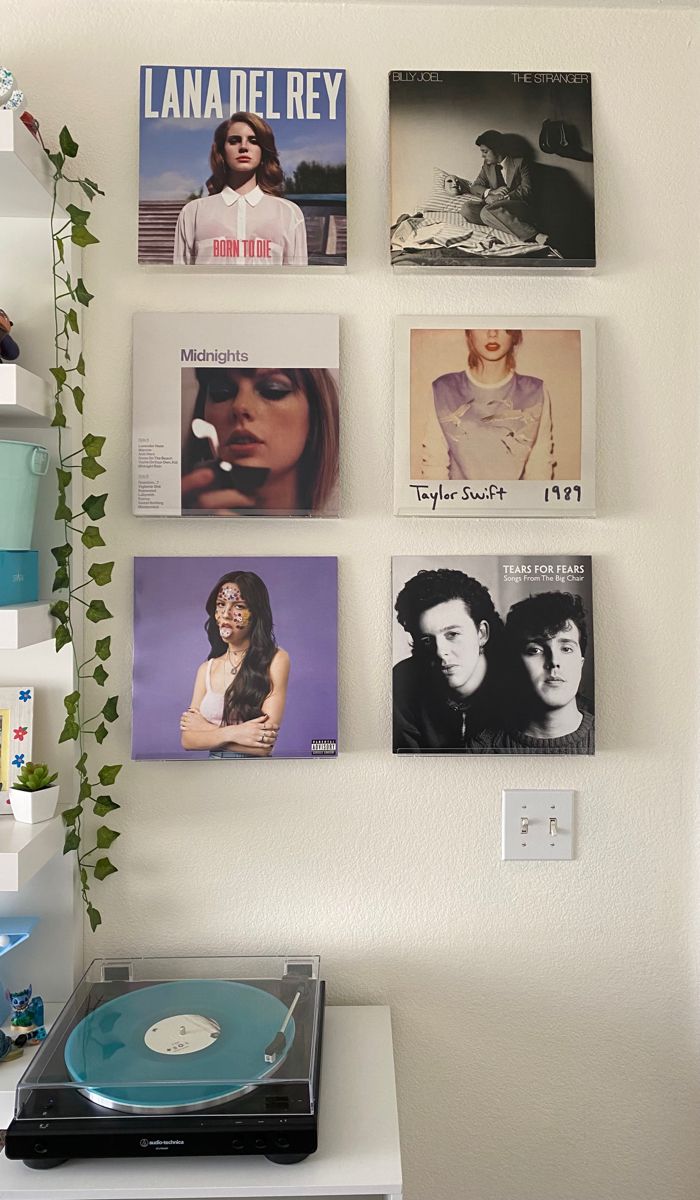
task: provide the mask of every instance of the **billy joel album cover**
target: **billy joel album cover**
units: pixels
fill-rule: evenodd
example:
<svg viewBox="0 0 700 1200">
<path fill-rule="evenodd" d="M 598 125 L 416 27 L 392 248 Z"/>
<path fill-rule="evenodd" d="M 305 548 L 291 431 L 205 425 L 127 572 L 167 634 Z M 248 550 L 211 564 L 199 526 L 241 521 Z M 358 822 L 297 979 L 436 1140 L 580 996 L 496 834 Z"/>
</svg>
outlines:
<svg viewBox="0 0 700 1200">
<path fill-rule="evenodd" d="M 134 559 L 134 644 L 132 758 L 137 759 L 225 759 L 330 757 L 337 753 L 337 559 L 327 557 L 145 557 Z"/>
<path fill-rule="evenodd" d="M 279 68 L 147 66 L 141 67 L 138 261 L 145 264 L 162 263 L 209 268 L 339 266 L 346 265 L 346 190 L 345 71 L 337 69 L 283 69 Z"/>
<path fill-rule="evenodd" d="M 595 512 L 595 372 L 594 321 L 584 318 L 479 317 L 399 317 L 396 330 L 395 500 L 398 515 L 446 515 L 593 516 Z"/>
<path fill-rule="evenodd" d="M 398 754 L 540 754 L 593 755 L 595 746 L 594 665 L 591 557 L 561 554 L 554 556 L 449 556 L 395 557 L 393 561 L 393 749 Z"/>
<path fill-rule="evenodd" d="M 133 358 L 133 510 L 135 515 L 205 517 L 338 516 L 339 426 L 339 319 L 330 315 L 287 315 L 141 313 L 134 315 Z"/>
<path fill-rule="evenodd" d="M 391 259 L 394 266 L 440 268 L 491 266 L 557 269 L 596 266 L 595 241 L 591 76 L 586 72 L 546 72 L 526 71 L 472 72 L 398 70 L 390 72 L 391 187 Z"/>
</svg>

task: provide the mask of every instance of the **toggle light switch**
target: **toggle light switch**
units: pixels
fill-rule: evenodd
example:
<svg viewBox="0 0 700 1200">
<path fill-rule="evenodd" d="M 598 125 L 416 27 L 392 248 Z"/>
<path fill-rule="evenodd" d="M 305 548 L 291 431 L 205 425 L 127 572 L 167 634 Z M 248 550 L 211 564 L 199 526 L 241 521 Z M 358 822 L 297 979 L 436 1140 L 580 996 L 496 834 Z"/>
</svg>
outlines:
<svg viewBox="0 0 700 1200">
<path fill-rule="evenodd" d="M 522 789 L 518 790 L 509 789 L 502 792 L 502 860 L 569 860 L 573 858 L 573 838 L 574 792 L 567 790 Z"/>
</svg>

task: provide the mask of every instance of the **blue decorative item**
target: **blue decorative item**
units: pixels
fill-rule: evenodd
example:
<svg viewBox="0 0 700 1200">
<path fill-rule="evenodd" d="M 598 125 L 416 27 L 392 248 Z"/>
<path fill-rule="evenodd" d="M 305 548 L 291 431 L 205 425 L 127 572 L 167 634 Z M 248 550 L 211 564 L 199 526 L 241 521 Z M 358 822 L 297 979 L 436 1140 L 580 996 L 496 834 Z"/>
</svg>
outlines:
<svg viewBox="0 0 700 1200">
<path fill-rule="evenodd" d="M 36 1044 L 45 1039 L 47 1034 L 44 1024 L 44 1008 L 43 999 L 38 996 L 32 996 L 32 984 L 17 992 L 10 991 L 9 996 L 12 1013 L 11 1027 L 24 1032 L 28 1035 L 28 1044 Z"/>
<path fill-rule="evenodd" d="M 16 605 L 37 601 L 39 592 L 38 552 L 34 550 L 16 551 L 0 550 L 0 605 Z"/>
<path fill-rule="evenodd" d="M 38 917 L 15 917 L 0 919 L 0 957 L 28 939 L 38 921 Z M 4 1023 L 10 1014 L 11 1010 L 9 996 L 0 978 L 0 1024 Z"/>
</svg>

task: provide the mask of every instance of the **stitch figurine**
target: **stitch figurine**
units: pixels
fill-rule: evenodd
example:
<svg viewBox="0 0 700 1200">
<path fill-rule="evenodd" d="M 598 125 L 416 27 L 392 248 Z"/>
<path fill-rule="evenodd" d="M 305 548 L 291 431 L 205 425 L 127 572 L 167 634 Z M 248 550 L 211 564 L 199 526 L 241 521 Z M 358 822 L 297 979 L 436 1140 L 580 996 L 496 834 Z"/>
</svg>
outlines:
<svg viewBox="0 0 700 1200">
<path fill-rule="evenodd" d="M 5 361 L 14 361 L 19 357 L 20 351 L 18 345 L 10 335 L 13 324 L 5 311 L 0 308 L 0 362 Z"/>
<path fill-rule="evenodd" d="M 28 1044 L 36 1044 L 45 1039 L 47 1035 L 44 1023 L 44 1009 L 43 1000 L 40 996 L 36 996 L 32 999 L 32 984 L 18 992 L 8 992 L 12 1010 L 11 1027 L 20 1029 L 28 1035 Z"/>
</svg>

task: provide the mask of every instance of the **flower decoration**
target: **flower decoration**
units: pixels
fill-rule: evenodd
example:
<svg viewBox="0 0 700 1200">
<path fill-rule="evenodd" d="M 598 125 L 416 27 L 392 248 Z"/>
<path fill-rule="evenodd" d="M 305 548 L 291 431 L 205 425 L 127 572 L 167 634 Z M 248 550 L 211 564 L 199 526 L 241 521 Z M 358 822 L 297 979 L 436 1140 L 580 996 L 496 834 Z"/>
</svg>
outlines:
<svg viewBox="0 0 700 1200">
<path fill-rule="evenodd" d="M 23 741 L 28 731 L 28 727 L 20 726 L 13 730 L 13 739 L 19 741 Z"/>
<path fill-rule="evenodd" d="M 25 761 L 25 755 L 19 753 L 14 756 L 12 760 L 12 765 L 18 768 L 23 766 Z"/>
<path fill-rule="evenodd" d="M 19 691 L 19 700 L 23 702 L 28 702 L 31 698 L 31 689 L 23 689 Z"/>
</svg>

